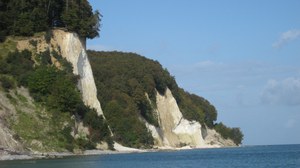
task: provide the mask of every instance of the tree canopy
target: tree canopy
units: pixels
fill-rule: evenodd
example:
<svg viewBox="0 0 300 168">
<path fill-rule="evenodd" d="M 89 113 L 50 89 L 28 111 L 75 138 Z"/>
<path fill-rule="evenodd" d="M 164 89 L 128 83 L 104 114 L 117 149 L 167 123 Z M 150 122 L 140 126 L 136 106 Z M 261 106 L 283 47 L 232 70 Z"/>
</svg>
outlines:
<svg viewBox="0 0 300 168">
<path fill-rule="evenodd" d="M 82 37 L 91 38 L 91 39 L 99 36 L 100 23 L 102 15 L 97 11 L 93 12 L 91 6 L 87 0 L 0 0 L 0 41 L 4 40 L 6 36 L 10 35 L 23 36 L 31 36 L 37 32 L 45 31 L 54 27 L 63 27 L 69 31 L 73 31 L 77 33 Z"/>
</svg>

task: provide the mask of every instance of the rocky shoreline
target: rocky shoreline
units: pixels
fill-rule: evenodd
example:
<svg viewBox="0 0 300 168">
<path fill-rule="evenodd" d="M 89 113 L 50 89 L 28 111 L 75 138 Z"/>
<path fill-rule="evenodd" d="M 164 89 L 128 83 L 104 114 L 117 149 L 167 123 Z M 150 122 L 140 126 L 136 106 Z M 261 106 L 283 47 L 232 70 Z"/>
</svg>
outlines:
<svg viewBox="0 0 300 168">
<path fill-rule="evenodd" d="M 17 160 L 24 160 L 43 159 L 50 159 L 61 158 L 71 156 L 79 156 L 98 155 L 114 154 L 129 153 L 136 153 L 145 152 L 149 152 L 152 150 L 148 150 L 128 151 L 121 151 L 101 150 L 88 150 L 75 153 L 69 152 L 56 152 L 42 153 L 22 152 L 13 151 L 6 149 L 0 149 L 0 161 Z"/>
</svg>

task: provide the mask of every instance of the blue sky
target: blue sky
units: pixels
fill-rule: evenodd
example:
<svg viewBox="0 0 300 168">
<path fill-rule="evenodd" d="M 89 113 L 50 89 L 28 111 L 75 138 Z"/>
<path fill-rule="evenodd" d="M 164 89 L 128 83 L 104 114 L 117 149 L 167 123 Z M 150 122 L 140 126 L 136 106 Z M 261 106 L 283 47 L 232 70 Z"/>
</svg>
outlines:
<svg viewBox="0 0 300 168">
<path fill-rule="evenodd" d="M 113 50 L 135 52 L 151 59 L 157 60 L 174 75 L 179 86 L 190 92 L 197 94 L 209 100 L 218 109 L 218 120 L 232 127 L 240 127 L 245 135 L 243 143 L 247 145 L 282 144 L 291 144 L 300 143 L 300 17 L 300 0 L 256 0 L 248 1 L 230 0 L 226 1 L 208 0 L 153 0 L 149 1 L 133 0 L 90 0 L 91 5 L 103 15 L 100 38 L 87 41 L 87 48 L 102 51 L 109 51 Z"/>
</svg>

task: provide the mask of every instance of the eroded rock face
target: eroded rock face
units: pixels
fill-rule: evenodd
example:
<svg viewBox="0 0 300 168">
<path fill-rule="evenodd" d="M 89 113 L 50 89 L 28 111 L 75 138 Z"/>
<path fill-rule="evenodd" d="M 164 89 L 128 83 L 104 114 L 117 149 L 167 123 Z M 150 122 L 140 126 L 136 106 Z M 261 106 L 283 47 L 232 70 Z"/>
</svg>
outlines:
<svg viewBox="0 0 300 168">
<path fill-rule="evenodd" d="M 5 126 L 1 123 L 0 124 L 0 151 L 1 149 L 2 148 L 7 149 L 22 150 L 22 146 L 19 142 L 14 139 L 12 134 L 10 130 Z"/>
<path fill-rule="evenodd" d="M 201 129 L 201 125 L 195 121 L 189 121 L 183 118 L 182 113 L 181 113 L 176 101 L 169 89 L 167 89 L 165 95 L 161 95 L 157 93 L 156 99 L 159 122 L 162 134 L 161 138 L 164 146 L 177 147 L 187 146 L 196 147 L 201 147 L 205 145 L 204 141 L 202 137 Z"/>
<path fill-rule="evenodd" d="M 206 133 L 204 137 L 205 142 L 208 146 L 213 147 L 224 147 L 224 146 L 228 147 L 233 146 L 238 146 L 230 139 L 225 139 L 217 132 L 213 129 L 206 128 L 208 129 L 204 130 L 206 131 Z"/>
<path fill-rule="evenodd" d="M 84 103 L 97 111 L 98 115 L 104 115 L 99 101 L 97 98 L 97 91 L 92 71 L 91 66 L 89 62 L 85 48 L 85 44 L 84 40 L 80 39 L 76 33 L 67 32 L 60 30 L 53 30 L 53 37 L 51 41 L 51 45 L 55 48 L 59 48 L 59 51 L 63 57 L 67 59 L 73 66 L 73 73 L 80 76 L 80 78 L 78 86 L 81 92 Z"/>
<path fill-rule="evenodd" d="M 176 148 L 180 147 L 187 146 L 194 148 L 207 148 L 229 146 L 235 146 L 232 140 L 225 139 L 218 133 L 215 130 L 207 128 L 196 121 L 190 121 L 184 118 L 180 110 L 174 97 L 169 89 L 167 89 L 165 94 L 161 95 L 157 92 L 156 100 L 157 108 L 154 113 L 157 113 L 160 128 L 154 126 L 150 124 L 145 121 L 146 126 L 150 131 L 155 141 L 155 145 L 158 147 L 167 148 Z"/>
</svg>

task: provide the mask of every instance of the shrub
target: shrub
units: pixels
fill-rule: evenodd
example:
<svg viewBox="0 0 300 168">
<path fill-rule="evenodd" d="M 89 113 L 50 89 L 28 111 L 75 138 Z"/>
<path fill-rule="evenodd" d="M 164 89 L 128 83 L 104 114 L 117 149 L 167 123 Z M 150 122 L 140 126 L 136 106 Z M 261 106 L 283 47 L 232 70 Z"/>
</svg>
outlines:
<svg viewBox="0 0 300 168">
<path fill-rule="evenodd" d="M 44 65 L 48 65 L 52 63 L 51 61 L 51 57 L 49 49 L 47 49 L 47 50 L 39 54 L 38 56 L 40 59 L 41 64 Z"/>
<path fill-rule="evenodd" d="M 97 112 L 95 110 L 91 109 L 86 113 L 86 114 L 83 120 L 84 124 L 84 125 L 89 127 L 90 134 L 89 137 L 90 141 L 94 143 L 98 143 L 102 141 L 111 141 L 111 139 L 107 139 L 109 136 L 110 138 L 110 132 L 108 128 L 108 126 L 106 122 L 103 118 L 103 116 L 98 116 Z"/>
<path fill-rule="evenodd" d="M 96 148 L 96 144 L 92 142 L 88 139 L 82 137 L 78 137 L 80 138 L 76 139 L 76 143 L 79 147 L 81 150 L 87 150 L 94 149 Z"/>
<path fill-rule="evenodd" d="M 37 47 L 37 41 L 35 40 L 30 40 L 29 43 L 30 44 L 34 47 Z"/>
<path fill-rule="evenodd" d="M 228 127 L 221 122 L 221 123 L 216 124 L 214 128 L 215 128 L 215 130 L 221 134 L 223 138 L 228 139 L 228 138 L 234 141 L 235 144 L 238 145 L 242 143 L 243 137 L 244 136 L 240 129 L 241 128 L 232 128 Z"/>
<path fill-rule="evenodd" d="M 63 135 L 64 139 L 63 139 L 65 142 L 65 148 L 69 151 L 73 151 L 75 146 L 74 141 L 75 143 L 73 136 L 71 134 L 72 128 L 69 126 L 64 127 L 60 132 Z"/>
<path fill-rule="evenodd" d="M 15 82 L 11 77 L 5 76 L 1 76 L 0 79 L 1 86 L 6 90 L 4 91 L 7 91 L 16 87 Z"/>
</svg>

